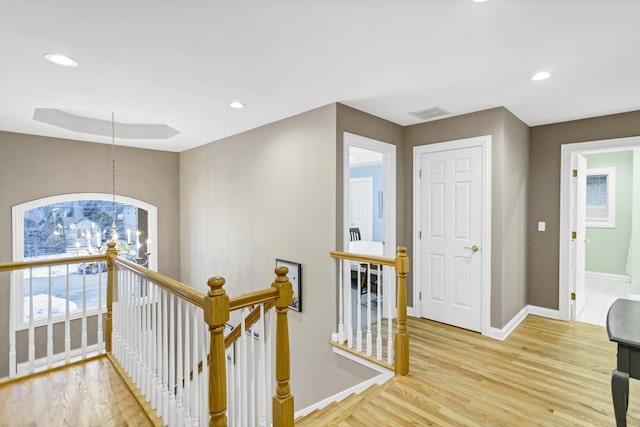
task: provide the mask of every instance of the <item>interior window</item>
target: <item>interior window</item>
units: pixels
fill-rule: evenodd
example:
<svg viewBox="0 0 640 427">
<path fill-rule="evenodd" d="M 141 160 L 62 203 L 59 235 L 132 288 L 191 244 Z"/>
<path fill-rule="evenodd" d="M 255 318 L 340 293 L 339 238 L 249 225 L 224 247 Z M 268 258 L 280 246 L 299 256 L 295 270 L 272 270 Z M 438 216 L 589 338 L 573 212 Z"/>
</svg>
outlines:
<svg viewBox="0 0 640 427">
<path fill-rule="evenodd" d="M 586 184 L 586 225 L 589 227 L 615 227 L 615 168 L 602 168 L 598 169 L 590 169 L 587 171 Z"/>
</svg>

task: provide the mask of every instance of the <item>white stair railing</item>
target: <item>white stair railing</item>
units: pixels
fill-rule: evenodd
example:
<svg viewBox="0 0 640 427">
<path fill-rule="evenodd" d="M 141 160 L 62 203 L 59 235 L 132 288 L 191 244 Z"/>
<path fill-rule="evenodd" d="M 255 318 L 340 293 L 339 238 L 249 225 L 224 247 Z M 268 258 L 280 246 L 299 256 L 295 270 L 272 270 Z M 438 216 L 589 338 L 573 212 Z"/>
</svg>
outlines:
<svg viewBox="0 0 640 427">
<path fill-rule="evenodd" d="M 10 280 L 12 288 L 9 318 L 9 362 L 8 371 L 0 372 L 0 380 L 7 378 L 17 378 L 104 353 L 104 332 L 102 326 L 102 317 L 105 311 L 105 306 L 102 300 L 102 287 L 106 282 L 106 255 L 93 255 L 88 256 L 5 263 L 0 263 L 0 271 L 10 272 Z M 72 329 L 77 322 L 81 325 L 79 342 L 72 342 Z M 88 319 L 97 317 L 97 327 L 88 328 Z M 55 343 L 57 335 L 53 331 L 61 326 L 64 332 Z M 93 268 L 97 265 L 97 273 Z M 41 335 L 45 339 L 37 339 Z"/>
<path fill-rule="evenodd" d="M 208 375 L 207 358 L 209 346 L 209 335 L 204 326 L 204 314 L 203 310 L 205 294 L 175 282 L 180 292 L 175 291 L 157 274 L 147 270 L 141 273 L 140 268 L 122 259 L 113 259 L 117 273 L 117 291 L 114 296 L 113 309 L 112 354 L 166 426 L 195 426 L 208 424 L 208 386 Z"/>
</svg>

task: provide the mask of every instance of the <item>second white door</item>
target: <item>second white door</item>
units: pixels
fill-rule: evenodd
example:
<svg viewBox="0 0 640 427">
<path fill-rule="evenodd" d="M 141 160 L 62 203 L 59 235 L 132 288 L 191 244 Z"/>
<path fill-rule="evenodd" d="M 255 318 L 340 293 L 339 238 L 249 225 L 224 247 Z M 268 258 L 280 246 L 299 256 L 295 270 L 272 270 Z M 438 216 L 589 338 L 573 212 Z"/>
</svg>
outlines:
<svg viewBox="0 0 640 427">
<path fill-rule="evenodd" d="M 475 146 L 469 148 L 449 149 L 420 154 L 420 173 L 418 201 L 419 255 L 421 296 L 421 317 L 480 332 L 482 328 L 482 305 L 482 209 L 482 147 Z"/>
</svg>

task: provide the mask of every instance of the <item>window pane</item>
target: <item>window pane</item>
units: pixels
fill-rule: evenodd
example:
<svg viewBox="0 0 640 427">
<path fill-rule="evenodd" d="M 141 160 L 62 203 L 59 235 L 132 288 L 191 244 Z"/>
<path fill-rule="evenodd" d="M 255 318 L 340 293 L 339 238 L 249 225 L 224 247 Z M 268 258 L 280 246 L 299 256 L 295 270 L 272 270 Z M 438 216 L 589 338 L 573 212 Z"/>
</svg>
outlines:
<svg viewBox="0 0 640 427">
<path fill-rule="evenodd" d="M 586 206 L 596 206 L 603 207 L 607 206 L 608 199 L 607 190 L 607 181 L 608 175 L 605 174 L 601 175 L 587 175 L 586 192 Z"/>
<path fill-rule="evenodd" d="M 24 212 L 23 220 L 24 228 L 24 260 L 49 259 L 91 254 L 106 253 L 106 243 L 112 239 L 113 204 L 109 201 L 97 200 L 75 200 L 41 206 Z M 83 309 L 83 281 L 86 281 L 86 294 L 87 310 L 98 306 L 98 283 L 102 288 L 102 303 L 106 303 L 106 286 L 107 280 L 106 263 L 102 261 L 91 263 L 81 263 L 75 266 L 69 266 L 69 295 L 71 311 Z M 121 242 L 127 242 L 128 252 L 119 254 L 135 262 L 138 255 L 144 263 L 146 259 L 144 252 L 149 250 L 145 244 L 148 237 L 148 214 L 146 210 L 128 204 L 116 203 L 115 213 L 117 233 Z M 29 319 L 29 294 L 32 286 L 34 305 L 34 319 L 47 316 L 48 306 L 49 267 L 42 267 L 24 271 L 24 322 Z M 55 314 L 64 312 L 66 304 L 66 282 L 67 266 L 51 266 L 52 306 Z"/>
</svg>

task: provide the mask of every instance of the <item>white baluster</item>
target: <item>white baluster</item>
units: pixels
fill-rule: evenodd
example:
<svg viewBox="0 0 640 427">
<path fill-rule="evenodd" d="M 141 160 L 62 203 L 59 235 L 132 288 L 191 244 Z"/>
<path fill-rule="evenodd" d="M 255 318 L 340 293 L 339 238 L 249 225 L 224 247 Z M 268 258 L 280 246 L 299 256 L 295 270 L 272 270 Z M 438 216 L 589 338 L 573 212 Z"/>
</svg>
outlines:
<svg viewBox="0 0 640 427">
<path fill-rule="evenodd" d="M 396 280 L 390 280 L 390 282 L 386 292 L 385 291 L 386 299 L 387 313 L 388 323 L 387 328 L 388 326 L 387 349 L 387 363 L 391 365 L 393 364 L 394 351 L 393 342 L 393 323 L 392 312 L 393 308 L 391 303 L 392 299 L 391 295 L 395 293 Z"/>
<path fill-rule="evenodd" d="M 16 271 L 12 273 L 16 283 L 20 283 L 20 292 L 21 298 L 20 302 L 21 306 L 19 310 L 12 304 L 10 304 L 10 312 L 9 321 L 10 325 L 9 344 L 9 374 L 10 378 L 16 377 L 17 373 L 16 348 L 16 321 L 17 313 L 13 310 L 17 310 L 22 315 L 21 323 L 23 322 L 24 314 L 24 279 L 18 282 L 19 272 Z"/>
<path fill-rule="evenodd" d="M 270 310 L 265 313 L 265 322 L 266 326 L 265 331 L 266 353 L 266 370 L 265 375 L 267 386 L 267 399 L 270 400 L 271 391 L 273 389 L 275 382 L 275 377 L 273 371 L 273 367 L 274 365 L 272 361 L 273 349 L 272 324 L 272 314 L 274 310 Z M 267 414 L 267 426 L 272 424 L 273 415 L 272 410 L 273 408 L 271 404 L 266 404 Z"/>
<path fill-rule="evenodd" d="M 343 279 L 344 275 L 343 270 L 344 266 L 344 262 L 343 258 L 338 260 L 339 276 L 339 293 L 338 291 L 339 299 L 339 303 L 338 307 L 339 315 L 339 319 L 337 337 L 336 336 L 337 342 L 342 344 L 344 341 L 344 294 L 344 281 Z"/>
<path fill-rule="evenodd" d="M 169 340 L 168 353 L 169 357 L 168 372 L 169 376 L 168 399 L 170 415 L 168 424 L 172 426 L 175 425 L 177 416 L 175 395 L 176 389 L 176 353 L 175 326 L 176 322 L 175 313 L 175 298 L 173 294 L 168 294 L 169 304 L 169 315 L 168 324 L 170 325 L 169 330 Z"/>
<path fill-rule="evenodd" d="M 140 378 L 140 386 L 142 395 L 147 397 L 149 400 L 147 382 L 147 364 L 148 356 L 147 352 L 148 350 L 147 346 L 148 322 L 148 315 L 147 317 L 148 305 L 146 299 L 146 292 L 145 288 L 146 282 L 144 281 L 138 276 L 139 290 L 139 304 L 141 312 L 141 327 L 138 333 L 139 341 L 139 356 Z"/>
<path fill-rule="evenodd" d="M 154 320 L 155 324 L 154 335 L 155 342 L 154 349 L 155 362 L 154 369 L 155 391 L 156 409 L 158 417 L 162 418 L 163 414 L 162 376 L 162 318 L 162 314 L 161 287 L 154 287 L 155 315 Z"/>
<path fill-rule="evenodd" d="M 70 362 L 71 341 L 70 330 L 70 306 L 69 273 L 69 265 L 66 266 L 65 291 L 65 354 L 65 364 L 69 364 Z"/>
<path fill-rule="evenodd" d="M 360 279 L 361 271 L 360 269 L 362 264 L 358 263 L 358 270 L 356 287 L 357 301 L 356 311 L 357 313 L 356 339 L 356 348 L 358 352 L 362 352 L 362 319 L 361 298 Z"/>
<path fill-rule="evenodd" d="M 241 309 L 241 335 L 240 339 L 241 343 L 240 346 L 241 348 L 240 353 L 241 363 L 240 367 L 241 377 L 241 388 L 240 386 L 241 394 L 240 402 L 241 408 L 241 426 L 248 426 L 248 421 L 247 417 L 248 413 L 247 408 L 248 402 L 247 395 L 248 391 L 247 378 L 247 337 L 245 325 L 246 309 Z"/>
<path fill-rule="evenodd" d="M 255 370 L 256 366 L 255 338 L 254 334 L 255 328 L 251 327 L 248 332 L 249 332 L 250 354 L 249 358 L 250 368 L 250 374 L 249 401 L 249 418 L 251 425 L 256 425 L 256 374 Z"/>
<path fill-rule="evenodd" d="M 192 370 L 190 369 L 191 361 L 190 355 L 191 339 L 191 312 L 192 306 L 184 301 L 184 311 L 184 357 L 183 370 L 184 374 L 183 393 L 183 401 L 184 413 L 183 418 L 185 422 L 190 419 L 191 403 L 191 398 L 190 387 L 191 381 L 190 377 Z"/>
<path fill-rule="evenodd" d="M 345 266 L 345 271 L 348 266 L 349 275 L 347 280 L 348 280 L 349 285 L 345 287 L 345 292 L 346 300 L 344 306 L 346 311 L 345 320 L 347 324 L 347 344 L 349 349 L 353 348 L 353 316 L 352 297 L 351 274 L 351 260 Z M 357 288 L 357 278 L 356 280 L 356 290 Z M 356 272 L 359 274 L 359 271 Z"/>
<path fill-rule="evenodd" d="M 265 362 L 266 364 L 265 322 L 265 320 L 264 303 L 260 305 L 260 318 L 258 323 L 259 343 L 259 381 L 258 412 L 258 423 L 259 427 L 266 427 L 267 420 L 266 411 L 268 393 L 267 392 L 267 381 L 265 377 L 266 369 Z"/>
<path fill-rule="evenodd" d="M 198 365 L 200 360 L 199 347 L 200 341 L 198 324 L 203 318 L 203 316 L 198 317 L 197 314 L 198 310 L 195 306 L 191 306 L 192 320 L 192 337 L 193 335 L 192 343 L 192 366 L 193 378 L 191 384 L 191 422 L 192 426 L 196 427 L 198 426 L 199 404 L 199 388 L 200 374 L 198 371 Z M 203 364 L 206 363 L 203 359 Z"/>
<path fill-rule="evenodd" d="M 169 391 L 168 386 L 169 382 L 169 362 L 168 364 L 169 354 L 168 329 L 167 322 L 168 316 L 167 293 L 163 288 L 161 291 L 162 306 L 162 310 L 160 310 L 160 314 L 162 317 L 162 347 L 161 351 L 162 357 L 162 382 L 161 386 L 162 390 L 163 407 L 162 411 L 164 423 L 168 423 L 169 419 Z"/>
<path fill-rule="evenodd" d="M 102 324 L 102 276 L 103 270 L 102 263 L 99 263 L 98 286 L 98 301 L 97 308 L 98 312 L 97 317 L 97 334 L 98 354 L 102 354 L 104 351 L 104 340 Z"/>
<path fill-rule="evenodd" d="M 28 338 L 29 346 L 28 351 L 29 369 L 29 373 L 34 373 L 35 351 L 34 319 L 33 292 L 33 268 L 29 268 L 29 319 Z"/>
<path fill-rule="evenodd" d="M 147 282 L 148 287 L 147 290 L 148 291 L 147 300 L 149 315 L 149 330 L 145 331 L 148 336 L 148 348 L 147 353 L 148 357 L 147 366 L 148 388 L 149 401 L 150 401 L 152 409 L 156 409 L 156 378 L 155 374 L 157 365 L 156 362 L 156 341 L 155 336 L 157 329 L 156 314 L 157 308 L 154 301 L 155 285 L 151 282 Z"/>
<path fill-rule="evenodd" d="M 376 341 L 376 357 L 378 360 L 382 360 L 382 323 L 381 325 L 382 311 L 382 274 L 381 270 L 382 266 L 378 264 L 377 269 L 377 282 L 376 313 L 377 322 Z"/>
<path fill-rule="evenodd" d="M 81 332 L 81 344 L 82 360 L 86 359 L 87 355 L 87 297 L 86 274 L 86 268 L 83 272 L 82 289 L 82 309 Z"/>
<path fill-rule="evenodd" d="M 53 365 L 53 315 L 52 292 L 51 270 L 51 266 L 48 266 L 48 294 L 47 327 L 47 365 L 48 369 L 51 369 Z"/>
<path fill-rule="evenodd" d="M 177 425 L 183 425 L 184 416 L 183 409 L 183 342 L 182 333 L 183 329 L 182 324 L 182 300 L 176 298 L 177 311 L 176 342 L 176 354 L 177 358 L 176 379 L 176 407 L 178 419 Z"/>
<path fill-rule="evenodd" d="M 372 356 L 372 346 L 371 315 L 371 264 L 367 264 L 367 323 L 366 346 L 366 352 L 367 356 Z"/>
<path fill-rule="evenodd" d="M 203 364 L 201 380 L 201 394 L 200 392 L 201 400 L 201 406 L 200 404 L 201 411 L 200 420 L 203 425 L 208 425 L 209 421 L 208 395 L 209 373 L 208 363 L 209 345 L 209 332 L 207 326 L 203 326 L 203 330 L 201 336 L 201 352 Z M 225 363 L 225 369 L 228 370 Z"/>
</svg>

